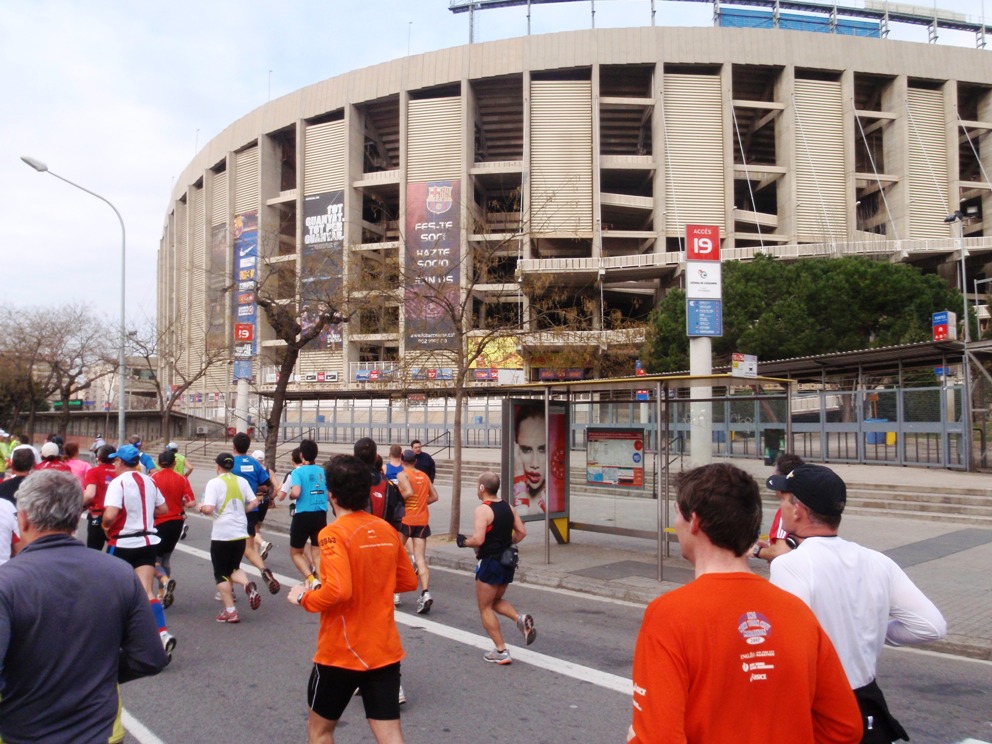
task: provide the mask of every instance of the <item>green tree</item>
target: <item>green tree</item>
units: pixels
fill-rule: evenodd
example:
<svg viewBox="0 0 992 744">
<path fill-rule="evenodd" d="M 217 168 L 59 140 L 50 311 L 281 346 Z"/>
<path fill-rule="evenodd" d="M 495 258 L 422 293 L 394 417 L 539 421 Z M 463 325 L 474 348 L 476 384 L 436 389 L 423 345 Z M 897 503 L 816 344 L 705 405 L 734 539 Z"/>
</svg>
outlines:
<svg viewBox="0 0 992 744">
<path fill-rule="evenodd" d="M 753 261 L 728 263 L 723 266 L 724 336 L 713 340 L 715 364 L 727 364 L 733 351 L 757 355 L 762 360 L 768 360 L 927 341 L 931 338 L 931 312 L 962 307 L 961 295 L 935 274 L 925 274 L 914 266 L 853 257 L 786 262 L 760 254 Z M 643 359 L 649 372 L 671 372 L 688 368 L 688 340 L 685 327 L 685 293 L 681 290 L 672 290 L 652 313 Z"/>
</svg>

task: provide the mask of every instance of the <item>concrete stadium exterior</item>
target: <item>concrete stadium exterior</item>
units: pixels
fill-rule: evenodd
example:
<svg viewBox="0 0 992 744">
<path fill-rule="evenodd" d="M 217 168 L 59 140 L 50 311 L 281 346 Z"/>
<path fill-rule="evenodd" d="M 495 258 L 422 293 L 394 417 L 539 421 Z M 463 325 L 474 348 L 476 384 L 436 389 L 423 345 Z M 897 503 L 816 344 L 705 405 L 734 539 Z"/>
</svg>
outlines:
<svg viewBox="0 0 992 744">
<path fill-rule="evenodd" d="M 159 255 L 158 321 L 173 349 L 185 349 L 178 366 L 193 369 L 207 348 L 224 348 L 237 377 L 252 377 L 261 395 L 275 385 L 278 341 L 257 302 L 264 296 L 298 309 L 307 324 L 334 297 L 359 297 L 368 271 L 393 283 L 385 308 L 359 313 L 325 333 L 303 351 L 289 393 L 300 398 L 380 387 L 445 385 L 453 343 L 464 343 L 429 311 L 410 276 L 443 255 L 447 281 L 471 304 L 473 327 L 485 329 L 518 317 L 520 330 L 503 359 L 480 364 L 475 376 L 481 385 L 551 378 L 563 374 L 550 342 L 528 310 L 538 294 L 562 287 L 583 327 L 562 335 L 557 347 L 588 350 L 569 375 L 592 376 L 606 357 L 632 362 L 643 339 L 643 321 L 663 292 L 680 281 L 686 224 L 719 226 L 724 260 L 746 260 L 758 252 L 790 258 L 859 254 L 920 264 L 953 282 L 963 249 L 969 281 L 984 277 L 992 240 L 982 215 L 992 212 L 992 59 L 986 50 L 782 30 L 654 27 L 569 32 L 462 46 L 392 61 L 320 82 L 268 103 L 236 121 L 203 148 L 176 181 Z M 229 388 L 232 366 L 221 364 L 189 390 L 189 408 L 213 408 Z M 481 250 L 490 253 L 484 277 L 472 272 Z M 944 219 L 959 210 L 967 219 L 949 226 Z"/>
</svg>

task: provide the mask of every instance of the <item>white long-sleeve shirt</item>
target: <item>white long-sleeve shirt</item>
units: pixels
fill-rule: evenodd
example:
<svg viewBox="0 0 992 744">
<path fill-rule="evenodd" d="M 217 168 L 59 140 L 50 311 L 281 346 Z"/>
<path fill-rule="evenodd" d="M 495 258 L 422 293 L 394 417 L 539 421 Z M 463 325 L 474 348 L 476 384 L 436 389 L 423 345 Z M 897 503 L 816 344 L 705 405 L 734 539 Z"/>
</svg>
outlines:
<svg viewBox="0 0 992 744">
<path fill-rule="evenodd" d="M 812 537 L 804 540 L 797 549 L 776 558 L 770 565 L 772 583 L 802 599 L 812 610 L 836 648 L 852 688 L 863 687 L 875 678 L 877 660 L 885 643 L 898 646 L 938 640 L 946 634 L 946 622 L 938 609 L 891 559 L 878 552 L 838 537 Z"/>
</svg>

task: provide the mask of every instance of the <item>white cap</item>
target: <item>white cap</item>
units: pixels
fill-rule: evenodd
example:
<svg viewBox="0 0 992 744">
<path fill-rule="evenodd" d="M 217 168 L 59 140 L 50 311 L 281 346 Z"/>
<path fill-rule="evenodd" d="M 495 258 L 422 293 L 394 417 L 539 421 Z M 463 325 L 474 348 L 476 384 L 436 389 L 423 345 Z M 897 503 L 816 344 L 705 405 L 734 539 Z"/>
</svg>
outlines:
<svg viewBox="0 0 992 744">
<path fill-rule="evenodd" d="M 176 442 L 169 442 L 167 446 L 167 449 L 171 450 L 174 452 L 178 451 L 179 448 Z"/>
<path fill-rule="evenodd" d="M 258 449 L 252 452 L 252 457 L 257 460 L 261 461 L 264 460 L 265 454 L 263 450 Z"/>
<path fill-rule="evenodd" d="M 42 458 L 54 457 L 58 457 L 60 453 L 58 444 L 52 442 L 46 442 L 41 449 L 41 454 Z"/>
</svg>

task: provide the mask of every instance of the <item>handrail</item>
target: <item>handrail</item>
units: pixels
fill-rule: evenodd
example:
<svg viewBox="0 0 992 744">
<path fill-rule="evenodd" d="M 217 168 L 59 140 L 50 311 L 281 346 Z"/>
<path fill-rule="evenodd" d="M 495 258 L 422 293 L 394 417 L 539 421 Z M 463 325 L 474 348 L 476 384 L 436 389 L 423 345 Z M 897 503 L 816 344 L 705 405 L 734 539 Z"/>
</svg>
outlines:
<svg viewBox="0 0 992 744">
<path fill-rule="evenodd" d="M 443 438 L 445 439 L 445 445 L 440 449 L 433 453 L 436 455 L 443 451 L 447 450 L 448 457 L 450 458 L 451 454 L 451 434 L 450 430 L 446 430 L 432 439 L 422 443 L 422 446 L 426 447 L 426 446 L 434 443 Z"/>
<path fill-rule="evenodd" d="M 227 432 L 225 427 L 220 428 L 221 435 L 208 438 L 205 434 L 202 442 L 198 442 L 194 445 L 187 445 L 184 453 L 186 457 L 201 452 L 205 455 L 208 446 L 215 444 L 222 440 L 226 443 L 228 440 Z"/>
<path fill-rule="evenodd" d="M 313 427 L 309 427 L 301 430 L 298 434 L 282 440 L 277 444 L 285 444 L 293 442 L 297 440 L 302 441 L 305 439 L 310 439 L 317 442 L 317 429 Z"/>
</svg>

